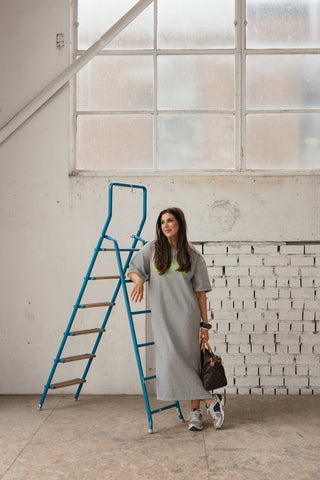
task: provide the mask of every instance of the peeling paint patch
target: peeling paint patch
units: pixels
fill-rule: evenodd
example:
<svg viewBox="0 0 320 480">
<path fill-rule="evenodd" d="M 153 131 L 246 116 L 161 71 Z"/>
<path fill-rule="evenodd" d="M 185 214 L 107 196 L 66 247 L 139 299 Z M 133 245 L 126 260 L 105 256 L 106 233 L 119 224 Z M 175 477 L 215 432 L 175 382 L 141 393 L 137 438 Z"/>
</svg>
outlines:
<svg viewBox="0 0 320 480">
<path fill-rule="evenodd" d="M 210 215 L 213 226 L 215 232 L 226 232 L 232 230 L 233 227 L 237 219 L 240 215 L 240 211 L 238 203 L 232 203 L 228 200 L 217 200 L 212 205 L 208 205 L 210 209 Z"/>
</svg>

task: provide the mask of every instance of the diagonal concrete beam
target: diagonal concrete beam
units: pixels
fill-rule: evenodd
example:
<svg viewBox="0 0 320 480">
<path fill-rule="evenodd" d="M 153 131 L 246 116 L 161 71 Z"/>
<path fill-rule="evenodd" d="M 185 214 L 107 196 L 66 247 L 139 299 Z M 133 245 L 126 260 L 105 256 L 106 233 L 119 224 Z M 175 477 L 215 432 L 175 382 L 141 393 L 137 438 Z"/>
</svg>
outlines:
<svg viewBox="0 0 320 480">
<path fill-rule="evenodd" d="M 96 42 L 68 67 L 51 82 L 6 124 L 0 129 L 0 145 L 16 130 L 63 86 L 84 66 L 93 58 L 109 43 L 128 25 L 143 11 L 154 1 L 152 0 L 140 0 Z"/>
</svg>

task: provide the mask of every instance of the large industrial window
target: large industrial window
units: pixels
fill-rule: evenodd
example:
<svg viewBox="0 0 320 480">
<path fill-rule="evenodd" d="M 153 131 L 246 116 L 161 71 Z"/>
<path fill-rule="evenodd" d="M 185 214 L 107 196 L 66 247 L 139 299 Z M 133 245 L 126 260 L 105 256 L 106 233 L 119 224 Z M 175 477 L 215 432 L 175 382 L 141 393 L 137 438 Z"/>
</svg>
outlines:
<svg viewBox="0 0 320 480">
<path fill-rule="evenodd" d="M 76 150 L 75 171 L 134 173 L 188 171 L 198 172 L 217 171 L 309 171 L 320 167 L 320 0 L 155 0 L 152 4 L 142 13 L 97 56 L 78 73 L 76 80 Z M 137 0 L 77 0 L 77 48 L 74 55 L 79 56 L 135 4 Z"/>
</svg>

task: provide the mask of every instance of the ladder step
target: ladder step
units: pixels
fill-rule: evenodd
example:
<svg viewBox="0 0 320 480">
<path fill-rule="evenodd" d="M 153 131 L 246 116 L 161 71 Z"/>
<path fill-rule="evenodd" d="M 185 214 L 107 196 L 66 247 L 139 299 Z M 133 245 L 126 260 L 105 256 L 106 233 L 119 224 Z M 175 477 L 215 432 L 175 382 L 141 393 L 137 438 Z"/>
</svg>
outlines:
<svg viewBox="0 0 320 480">
<path fill-rule="evenodd" d="M 70 380 L 68 380 L 63 382 L 59 382 L 54 384 L 51 384 L 49 388 L 52 389 L 60 388 L 72 385 L 75 385 L 85 383 L 85 380 L 78 378 Z"/>
<path fill-rule="evenodd" d="M 96 276 L 94 277 L 89 277 L 89 280 L 94 280 L 111 279 L 120 279 L 120 276 Z"/>
<path fill-rule="evenodd" d="M 96 356 L 92 354 L 83 354 L 81 355 L 72 356 L 68 357 L 60 358 L 59 363 L 64 363 L 81 360 L 86 359 L 94 358 Z"/>
<path fill-rule="evenodd" d="M 89 308 L 105 306 L 112 306 L 116 305 L 114 303 L 106 302 L 98 302 L 100 303 L 95 303 L 85 304 L 79 305 L 79 308 Z"/>
<path fill-rule="evenodd" d="M 150 342 L 146 343 L 136 345 L 138 346 L 138 348 L 149 346 L 155 345 L 155 342 Z"/>
<path fill-rule="evenodd" d="M 153 379 L 157 378 L 156 377 L 156 375 L 152 375 L 154 376 L 145 377 L 144 380 L 147 381 Z"/>
<path fill-rule="evenodd" d="M 139 311 L 131 312 L 132 315 L 136 315 L 148 313 L 151 313 L 151 310 L 141 310 L 143 311 Z"/>
<path fill-rule="evenodd" d="M 171 404 L 166 406 L 165 406 L 161 408 L 154 410 L 150 412 L 152 415 L 156 413 L 157 413 L 173 408 L 178 406 L 175 404 Z"/>
<path fill-rule="evenodd" d="M 69 333 L 70 336 L 74 336 L 87 334 L 96 333 L 100 333 L 105 331 L 105 329 L 97 328 L 93 328 L 95 329 L 90 329 L 75 331 Z"/>
<path fill-rule="evenodd" d="M 137 248 L 119 248 L 119 251 L 122 252 L 131 252 L 138 251 L 141 249 Z M 115 251 L 115 249 L 113 248 L 100 248 L 100 251 Z"/>
</svg>

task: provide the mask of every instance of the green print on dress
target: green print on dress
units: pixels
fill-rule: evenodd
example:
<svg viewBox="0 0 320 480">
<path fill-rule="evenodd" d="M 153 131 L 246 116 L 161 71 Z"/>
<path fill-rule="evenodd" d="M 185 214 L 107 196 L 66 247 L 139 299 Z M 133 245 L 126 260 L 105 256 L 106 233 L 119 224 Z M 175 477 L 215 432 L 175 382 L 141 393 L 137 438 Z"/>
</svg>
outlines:
<svg viewBox="0 0 320 480">
<path fill-rule="evenodd" d="M 178 271 L 179 267 L 179 265 L 176 259 L 172 259 L 171 262 L 171 264 L 169 268 L 169 271 Z M 170 273 L 168 273 L 167 272 L 166 277 L 172 278 L 174 276 Z M 187 273 L 185 272 L 177 272 L 180 273 L 185 277 L 187 276 Z M 154 264 L 153 265 L 153 272 L 157 272 L 157 270 Z"/>
</svg>

